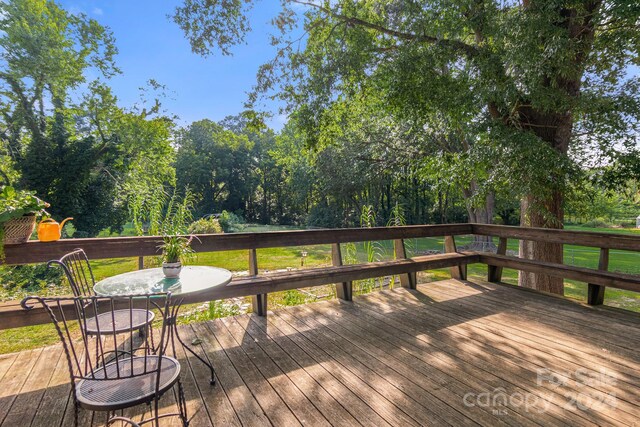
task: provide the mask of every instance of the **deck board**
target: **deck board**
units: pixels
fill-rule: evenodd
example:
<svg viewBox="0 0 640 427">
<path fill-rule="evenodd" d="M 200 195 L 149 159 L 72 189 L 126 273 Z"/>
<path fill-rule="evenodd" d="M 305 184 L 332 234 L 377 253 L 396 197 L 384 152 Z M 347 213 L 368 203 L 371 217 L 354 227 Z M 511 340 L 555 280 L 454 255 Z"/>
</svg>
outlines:
<svg viewBox="0 0 640 427">
<path fill-rule="evenodd" d="M 5 418 L 19 395 L 23 385 L 27 381 L 43 350 L 44 349 L 37 349 L 20 352 L 14 362 L 3 377 L 0 389 L 0 422 L 4 423 Z"/>
<path fill-rule="evenodd" d="M 192 426 L 408 426 L 417 425 L 486 426 L 591 425 L 637 426 L 640 408 L 640 316 L 618 310 L 588 307 L 574 302 L 492 283 L 449 280 L 419 285 L 417 292 L 398 288 L 355 297 L 353 303 L 326 301 L 269 312 L 268 318 L 246 315 L 180 326 L 181 334 L 187 343 L 199 338 L 195 350 L 215 364 L 218 382 L 213 388 L 209 384 L 209 372 L 197 359 L 180 348 L 177 355 L 182 365 L 182 379 Z M 60 345 L 0 356 L 0 426 L 73 426 L 73 411 L 66 362 Z M 80 411 L 80 426 L 103 425 L 104 416 Z M 138 421 L 150 416 L 146 405 L 123 411 Z M 175 412 L 176 401 L 170 392 L 160 402 L 162 412 Z M 538 382 L 541 372 L 555 380 Z M 178 419 L 166 420 L 161 425 L 179 425 Z M 529 406 L 513 397 L 528 399 Z M 583 406 L 572 404 L 577 399 Z"/>
<path fill-rule="evenodd" d="M 452 340 L 444 334 L 438 333 L 437 328 L 423 329 L 415 329 L 413 319 L 401 315 L 392 317 L 388 313 L 380 314 L 375 311 L 357 309 L 350 315 L 340 314 L 345 317 L 345 323 L 355 323 L 357 319 L 368 324 L 368 329 L 380 331 L 381 336 L 395 348 L 399 348 L 418 358 L 423 362 L 419 367 L 422 372 L 426 367 L 434 368 L 426 372 L 443 383 L 449 391 L 456 392 L 456 395 L 442 398 L 447 402 L 463 401 L 465 394 L 471 390 L 487 391 L 500 387 L 507 388 L 512 384 L 505 375 L 494 376 L 496 359 L 486 348 L 478 348 L 478 341 L 469 342 L 461 345 L 460 341 Z M 502 421 L 515 425 L 525 424 L 519 411 L 515 408 L 513 417 L 506 418 Z M 473 411 L 461 404 L 457 409 L 475 413 L 475 418 L 483 414 L 478 411 Z M 512 391 L 525 392 L 522 388 L 517 387 Z M 330 316 L 330 311 L 322 311 L 323 315 Z M 545 413 L 535 418 L 547 418 Z M 320 305 L 312 307 L 320 310 Z M 524 412 L 525 418 L 529 414 Z"/>
<path fill-rule="evenodd" d="M 35 413 L 34 408 L 38 407 L 43 398 L 54 372 L 51 368 L 56 366 L 57 362 L 62 355 L 62 350 L 61 346 L 53 346 L 44 348 L 32 370 L 23 385 L 19 393 L 13 403 L 3 422 L 5 425 L 30 425 Z"/>
<path fill-rule="evenodd" d="M 234 317 L 230 319 L 245 330 L 249 337 L 268 354 L 271 359 L 287 376 L 305 396 L 312 405 L 317 408 L 332 425 L 349 426 L 356 426 L 361 424 L 322 386 L 322 381 L 317 382 L 313 376 L 297 362 L 287 350 L 284 343 L 277 344 L 267 332 L 259 327 L 252 316 L 246 315 Z"/>
<path fill-rule="evenodd" d="M 507 394 L 520 393 L 527 395 L 538 396 L 545 409 L 543 414 L 536 414 L 536 419 L 544 419 L 548 414 L 572 425 L 584 425 L 585 411 L 573 413 L 565 410 L 569 397 L 576 392 L 576 387 L 559 388 L 545 383 L 539 386 L 537 382 L 537 370 L 550 366 L 556 373 L 564 371 L 557 371 L 554 366 L 543 362 L 537 365 L 530 362 L 534 357 L 535 350 L 508 343 L 503 345 L 497 334 L 486 334 L 474 328 L 471 320 L 467 320 L 462 327 L 452 326 L 449 318 L 442 319 L 441 315 L 436 314 L 434 307 L 429 307 L 431 313 L 414 313 L 410 315 L 400 312 L 385 313 L 381 321 L 396 325 L 398 329 L 407 328 L 422 341 L 426 340 L 423 351 L 433 347 L 447 351 L 449 359 L 442 369 L 449 370 L 453 366 L 466 372 L 470 377 L 481 376 L 484 381 L 491 385 L 490 390 L 505 389 Z M 417 316 L 423 326 L 419 329 L 412 329 Z M 587 419 L 595 417 L 599 417 L 599 414 L 591 414 Z M 525 409 L 517 406 L 511 412 Z M 471 388 L 475 390 L 487 391 L 480 388 Z M 554 393 L 547 393 L 550 389 Z M 399 304 L 394 300 L 394 305 Z M 471 369 L 466 368 L 470 365 Z"/>
<path fill-rule="evenodd" d="M 305 396 L 286 375 L 256 343 L 246 333 L 244 329 L 231 318 L 223 319 L 222 323 L 227 330 L 234 338 L 236 342 L 247 356 L 253 363 L 263 376 L 271 385 L 278 396 L 280 396 L 291 411 L 302 425 L 330 427 L 330 423 L 327 420 Z"/>
<path fill-rule="evenodd" d="M 224 350 L 204 323 L 192 325 L 196 336 L 203 340 L 203 347 L 215 367 L 218 381 L 216 387 L 220 386 L 228 398 L 236 414 L 242 425 L 270 425 L 271 423 L 254 396 L 243 380 L 241 375 L 237 372 Z M 192 363 L 199 363 L 196 359 Z M 206 377 L 208 383 L 208 374 Z"/>
</svg>

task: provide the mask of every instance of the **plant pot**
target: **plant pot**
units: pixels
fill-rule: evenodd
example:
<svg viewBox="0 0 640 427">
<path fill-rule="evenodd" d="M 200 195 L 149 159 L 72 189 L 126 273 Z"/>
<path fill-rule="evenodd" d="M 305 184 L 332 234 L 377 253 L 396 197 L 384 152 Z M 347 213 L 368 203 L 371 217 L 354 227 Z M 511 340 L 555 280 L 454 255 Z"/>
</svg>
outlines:
<svg viewBox="0 0 640 427">
<path fill-rule="evenodd" d="M 4 231 L 3 236 L 4 234 L 3 242 L 8 245 L 24 243 L 28 241 L 34 230 L 36 225 L 36 215 L 26 215 L 21 217 L 12 219 L 2 224 Z"/>
<path fill-rule="evenodd" d="M 163 272 L 166 278 L 177 278 L 179 277 L 182 266 L 181 262 L 176 262 L 174 263 L 163 263 L 162 266 Z"/>
</svg>

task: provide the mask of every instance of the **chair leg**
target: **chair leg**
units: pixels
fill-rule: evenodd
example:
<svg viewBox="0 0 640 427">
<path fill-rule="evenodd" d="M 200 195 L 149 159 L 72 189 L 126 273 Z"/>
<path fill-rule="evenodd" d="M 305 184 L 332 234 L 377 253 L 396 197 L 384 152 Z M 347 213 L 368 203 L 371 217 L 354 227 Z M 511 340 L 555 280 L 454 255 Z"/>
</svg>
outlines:
<svg viewBox="0 0 640 427">
<path fill-rule="evenodd" d="M 184 427 L 188 427 L 189 424 L 187 411 L 186 402 L 184 391 L 181 381 L 178 378 L 178 404 L 182 421 Z"/>
<path fill-rule="evenodd" d="M 154 423 L 153 423 L 155 427 L 160 427 L 159 418 L 159 396 L 156 395 L 154 399 L 154 410 L 155 418 Z"/>
</svg>

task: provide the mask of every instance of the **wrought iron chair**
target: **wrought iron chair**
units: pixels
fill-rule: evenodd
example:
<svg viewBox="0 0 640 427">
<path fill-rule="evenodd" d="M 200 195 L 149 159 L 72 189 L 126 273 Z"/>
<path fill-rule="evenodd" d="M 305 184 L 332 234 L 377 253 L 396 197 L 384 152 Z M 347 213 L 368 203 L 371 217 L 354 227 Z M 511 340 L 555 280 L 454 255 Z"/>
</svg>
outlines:
<svg viewBox="0 0 640 427">
<path fill-rule="evenodd" d="M 78 426 L 79 408 L 107 412 L 107 426 L 119 420 L 135 427 L 152 422 L 155 427 L 159 427 L 159 420 L 171 416 L 178 416 L 184 427 L 188 426 L 187 412 L 183 389 L 180 379 L 181 366 L 177 359 L 165 355 L 171 337 L 167 320 L 173 315 L 170 294 L 139 295 L 126 297 L 98 297 L 94 296 L 69 298 L 41 297 L 27 297 L 22 302 L 23 309 L 33 309 L 33 302 L 39 302 L 49 315 L 57 331 L 67 358 L 74 403 L 74 422 Z M 154 308 L 163 321 L 156 353 L 151 355 L 150 333 L 140 337 L 134 328 L 124 329 L 118 326 L 113 314 L 119 310 L 133 317 L 136 307 L 143 307 L 148 314 Z M 116 415 L 116 411 L 144 403 L 149 404 L 153 403 L 152 418 L 137 423 L 128 418 Z M 178 413 L 159 414 L 159 399 L 171 388 L 178 405 Z M 88 330 L 90 320 L 97 317 L 106 312 L 113 320 L 108 324 L 100 321 L 95 324 L 98 339 L 91 339 L 83 331 Z M 115 349 L 125 349 L 128 356 L 116 358 L 112 356 Z M 136 340 L 143 342 L 134 344 Z"/>
<path fill-rule="evenodd" d="M 95 279 L 86 253 L 81 249 L 77 249 L 65 255 L 60 260 L 52 260 L 47 263 L 48 267 L 57 266 L 63 270 L 76 297 L 85 297 L 96 296 L 93 288 L 95 284 Z M 93 319 L 87 319 L 85 332 L 89 335 L 100 335 L 100 330 L 109 330 L 114 327 L 109 323 L 113 322 L 116 330 L 123 331 L 127 331 L 130 329 L 139 330 L 141 334 L 146 333 L 154 319 L 154 314 L 141 309 L 135 309 L 131 312 L 124 310 L 117 310 L 113 313 L 102 313 L 98 315 Z M 153 340 L 153 334 L 150 332 L 151 336 Z"/>
</svg>

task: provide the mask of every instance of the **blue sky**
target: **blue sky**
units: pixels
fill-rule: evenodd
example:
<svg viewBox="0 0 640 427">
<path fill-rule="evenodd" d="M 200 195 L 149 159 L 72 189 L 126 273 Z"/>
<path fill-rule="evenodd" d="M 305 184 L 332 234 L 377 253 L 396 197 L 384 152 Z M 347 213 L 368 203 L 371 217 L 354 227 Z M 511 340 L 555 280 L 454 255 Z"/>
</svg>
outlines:
<svg viewBox="0 0 640 427">
<path fill-rule="evenodd" d="M 140 99 L 139 88 L 152 78 L 167 86 L 169 97 L 162 102 L 167 111 L 179 116 L 179 123 L 184 125 L 203 118 L 219 120 L 228 115 L 238 114 L 242 111 L 247 92 L 255 82 L 256 71 L 261 64 L 273 57 L 275 50 L 270 46 L 268 35 L 272 30 L 270 20 L 278 11 L 279 1 L 260 2 L 258 6 L 252 13 L 253 32 L 247 37 L 247 45 L 236 46 L 233 56 L 227 57 L 217 54 L 205 58 L 191 52 L 190 46 L 179 27 L 167 17 L 182 1 L 118 0 L 107 1 L 89 0 L 63 0 L 59 3 L 70 12 L 82 12 L 111 28 L 114 34 L 119 52 L 117 63 L 123 72 L 120 76 L 112 78 L 109 83 L 120 100 L 120 106 L 129 107 Z M 277 130 L 282 127 L 285 118 L 278 115 L 274 105 L 274 117 L 269 125 Z"/>
</svg>

